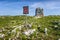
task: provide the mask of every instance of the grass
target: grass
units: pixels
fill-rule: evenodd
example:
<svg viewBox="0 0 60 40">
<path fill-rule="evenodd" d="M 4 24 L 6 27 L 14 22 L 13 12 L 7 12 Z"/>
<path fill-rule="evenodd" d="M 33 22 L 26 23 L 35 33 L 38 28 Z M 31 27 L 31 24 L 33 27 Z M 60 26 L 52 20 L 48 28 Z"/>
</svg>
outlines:
<svg viewBox="0 0 60 40">
<path fill-rule="evenodd" d="M 4 39 L 8 40 L 9 38 L 12 38 L 12 39 L 16 37 L 16 35 L 19 32 L 20 32 L 19 37 L 17 39 L 21 39 L 21 40 L 28 40 L 29 39 L 29 40 L 41 40 L 41 39 L 44 39 L 44 40 L 58 40 L 60 38 L 60 16 L 45 16 L 41 18 L 37 18 L 37 19 L 35 17 L 27 16 L 27 22 L 30 24 L 32 23 L 32 27 L 30 29 L 36 29 L 36 32 L 34 32 L 33 34 L 29 36 L 29 38 L 28 38 L 28 36 L 24 35 L 23 32 L 25 30 L 27 29 L 25 27 L 22 30 L 17 30 L 17 33 L 15 33 L 15 35 L 13 33 L 8 33 L 11 32 L 15 28 L 12 28 L 13 26 L 16 26 L 16 25 L 24 25 L 25 23 L 24 23 L 26 18 L 26 16 L 23 15 L 23 16 L 0 16 L 0 27 L 1 29 L 4 28 L 5 29 L 5 31 L 0 32 L 1 33 L 5 34 L 5 36 Z M 47 36 L 44 34 L 44 28 L 48 28 L 48 36 Z M 56 25 L 59 26 L 55 28 L 54 26 Z M 0 40 L 2 40 L 3 38 L 0 38 Z M 40 25 L 40 27 L 38 27 Z M 38 34 L 36 34 L 38 32 Z M 12 36 L 13 34 L 14 36 Z M 28 28 L 29 29 L 29 28 Z"/>
</svg>

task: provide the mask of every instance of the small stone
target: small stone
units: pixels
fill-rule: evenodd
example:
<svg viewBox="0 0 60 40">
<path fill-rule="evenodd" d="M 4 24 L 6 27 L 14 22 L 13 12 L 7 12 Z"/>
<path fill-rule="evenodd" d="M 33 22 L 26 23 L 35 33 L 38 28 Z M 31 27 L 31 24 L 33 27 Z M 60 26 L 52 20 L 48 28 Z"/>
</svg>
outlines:
<svg viewBox="0 0 60 40">
<path fill-rule="evenodd" d="M 3 38 L 5 35 L 4 34 L 0 34 L 0 38 Z"/>
<path fill-rule="evenodd" d="M 31 29 L 29 30 L 28 30 L 24 32 L 23 33 L 28 36 L 32 34 L 32 32 L 33 34 L 36 29 Z"/>
<path fill-rule="evenodd" d="M 58 39 L 59 40 L 60 40 L 60 38 Z"/>
</svg>

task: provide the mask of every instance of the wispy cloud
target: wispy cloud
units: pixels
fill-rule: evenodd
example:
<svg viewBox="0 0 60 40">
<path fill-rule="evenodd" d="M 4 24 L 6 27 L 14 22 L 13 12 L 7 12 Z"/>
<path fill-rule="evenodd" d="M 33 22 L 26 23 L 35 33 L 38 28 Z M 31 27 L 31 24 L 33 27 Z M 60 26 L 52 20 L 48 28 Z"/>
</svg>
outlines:
<svg viewBox="0 0 60 40">
<path fill-rule="evenodd" d="M 59 7 L 60 3 L 60 2 L 36 2 L 38 3 L 34 3 L 30 6 L 34 8 L 35 8 L 39 7 L 47 9 L 60 9 L 60 5 Z"/>
</svg>

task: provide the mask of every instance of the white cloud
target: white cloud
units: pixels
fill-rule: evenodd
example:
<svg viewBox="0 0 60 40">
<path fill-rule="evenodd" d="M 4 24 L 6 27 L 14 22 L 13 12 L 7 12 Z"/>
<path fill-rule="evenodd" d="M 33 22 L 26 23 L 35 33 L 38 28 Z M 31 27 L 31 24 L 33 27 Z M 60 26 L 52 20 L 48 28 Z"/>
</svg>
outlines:
<svg viewBox="0 0 60 40">
<path fill-rule="evenodd" d="M 60 9 L 60 5 L 59 7 L 60 2 L 36 2 L 38 3 L 34 3 L 30 5 L 32 8 L 36 8 L 39 7 L 47 9 Z"/>
<path fill-rule="evenodd" d="M 36 3 L 35 3 L 30 6 L 34 8 L 40 7 L 42 7 L 45 6 L 40 2 Z M 40 6 L 40 5 L 41 5 L 42 6 Z"/>
</svg>

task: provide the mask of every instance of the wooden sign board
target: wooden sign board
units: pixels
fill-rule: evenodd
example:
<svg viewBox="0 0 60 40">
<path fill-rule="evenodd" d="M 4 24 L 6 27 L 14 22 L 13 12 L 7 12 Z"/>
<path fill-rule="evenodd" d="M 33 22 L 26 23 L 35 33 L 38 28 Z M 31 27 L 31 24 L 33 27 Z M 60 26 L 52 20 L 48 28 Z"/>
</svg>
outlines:
<svg viewBox="0 0 60 40">
<path fill-rule="evenodd" d="M 23 14 L 29 14 L 29 10 L 28 6 L 24 6 L 23 9 Z"/>
</svg>

